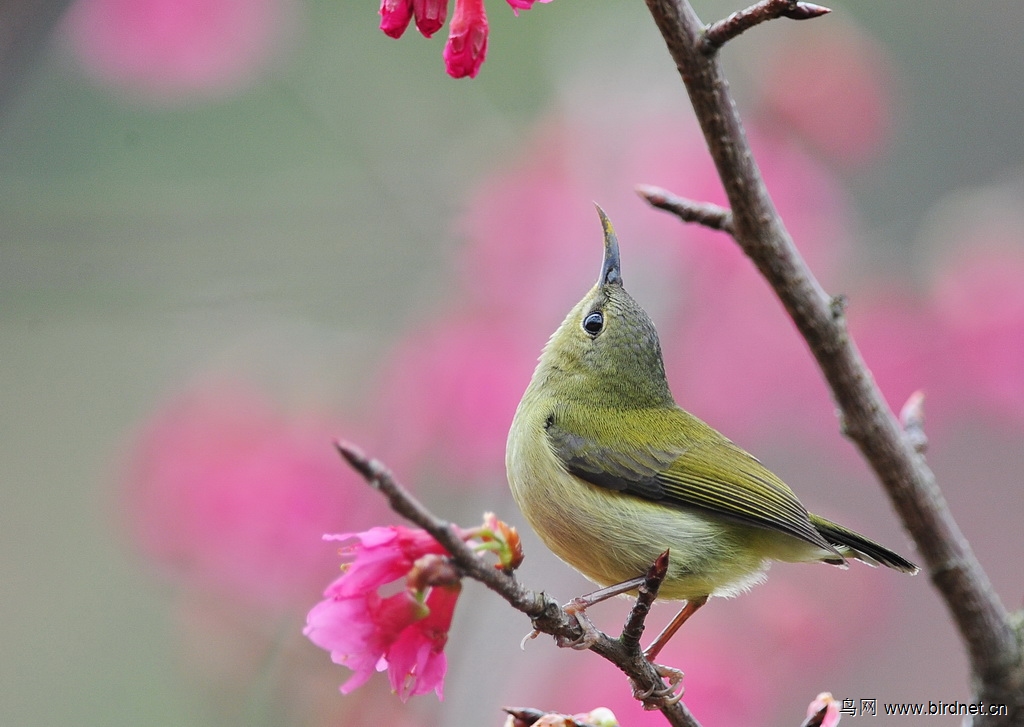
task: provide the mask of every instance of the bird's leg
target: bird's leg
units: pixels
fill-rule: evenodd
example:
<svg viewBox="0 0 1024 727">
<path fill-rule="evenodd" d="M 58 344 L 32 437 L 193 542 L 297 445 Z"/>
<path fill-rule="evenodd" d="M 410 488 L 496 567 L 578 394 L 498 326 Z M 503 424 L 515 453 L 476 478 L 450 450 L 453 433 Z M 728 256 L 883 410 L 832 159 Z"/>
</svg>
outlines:
<svg viewBox="0 0 1024 727">
<path fill-rule="evenodd" d="M 574 641 L 559 642 L 558 646 L 584 650 L 589 648 L 599 639 L 599 632 L 585 612 L 587 608 L 615 596 L 628 592 L 637 588 L 645 582 L 646 576 L 640 576 L 620 583 L 605 587 L 573 599 L 563 606 L 565 611 L 576 618 L 584 632 L 582 637 Z"/>
<path fill-rule="evenodd" d="M 645 651 L 644 655 L 653 664 L 656 657 L 671 638 L 688 619 L 701 607 L 708 601 L 708 595 L 686 601 L 685 605 Z"/>
<path fill-rule="evenodd" d="M 656 663 L 654 660 L 662 649 L 683 624 L 702 606 L 707 602 L 708 596 L 688 600 L 686 604 L 644 652 L 645 657 L 663 679 L 668 679 L 668 684 L 660 688 L 641 690 L 633 684 L 633 696 L 643 703 L 644 709 L 651 710 L 677 703 L 683 695 L 683 691 L 680 687 L 684 674 L 681 670 Z"/>
</svg>

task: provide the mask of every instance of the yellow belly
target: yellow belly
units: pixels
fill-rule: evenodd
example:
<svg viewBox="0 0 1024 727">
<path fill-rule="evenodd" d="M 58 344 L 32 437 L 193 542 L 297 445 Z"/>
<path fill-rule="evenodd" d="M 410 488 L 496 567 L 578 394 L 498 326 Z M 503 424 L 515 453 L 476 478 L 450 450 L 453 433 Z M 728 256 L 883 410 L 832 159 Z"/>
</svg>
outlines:
<svg viewBox="0 0 1024 727">
<path fill-rule="evenodd" d="M 669 570 L 658 595 L 665 600 L 681 600 L 713 595 L 734 595 L 761 581 L 771 560 L 814 560 L 813 549 L 790 537 L 770 530 L 742 525 L 709 514 L 672 507 L 593 485 L 566 472 L 548 445 L 541 421 L 533 422 L 519 413 L 514 421 L 507 445 L 506 464 L 512 493 L 528 522 L 553 553 L 599 586 L 609 586 L 643 574 L 661 553 L 669 549 Z"/>
</svg>

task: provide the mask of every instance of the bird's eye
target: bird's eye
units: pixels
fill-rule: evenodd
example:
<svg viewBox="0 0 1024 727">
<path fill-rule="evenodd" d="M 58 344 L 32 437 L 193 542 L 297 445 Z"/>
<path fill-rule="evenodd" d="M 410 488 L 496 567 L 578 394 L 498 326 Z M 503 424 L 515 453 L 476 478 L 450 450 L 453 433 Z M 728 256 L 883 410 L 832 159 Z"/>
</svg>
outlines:
<svg viewBox="0 0 1024 727">
<path fill-rule="evenodd" d="M 604 319 L 603 314 L 599 311 L 595 311 L 587 316 L 583 321 L 582 325 L 585 331 L 592 336 L 595 336 L 602 331 L 604 324 Z"/>
</svg>

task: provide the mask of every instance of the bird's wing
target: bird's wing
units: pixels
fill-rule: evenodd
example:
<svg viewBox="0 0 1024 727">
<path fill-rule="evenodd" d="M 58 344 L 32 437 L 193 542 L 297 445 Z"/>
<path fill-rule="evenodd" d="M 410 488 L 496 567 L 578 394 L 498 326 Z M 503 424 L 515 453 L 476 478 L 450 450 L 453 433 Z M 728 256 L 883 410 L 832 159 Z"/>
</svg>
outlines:
<svg viewBox="0 0 1024 727">
<path fill-rule="evenodd" d="M 678 408 L 615 413 L 614 435 L 598 437 L 588 430 L 587 422 L 563 413 L 551 419 L 545 431 L 552 450 L 571 474 L 594 485 L 679 507 L 703 510 L 749 525 L 780 531 L 830 551 L 834 550 L 811 523 L 807 512 L 790 489 L 756 459 L 700 420 Z M 652 437 L 653 430 L 664 434 Z"/>
</svg>

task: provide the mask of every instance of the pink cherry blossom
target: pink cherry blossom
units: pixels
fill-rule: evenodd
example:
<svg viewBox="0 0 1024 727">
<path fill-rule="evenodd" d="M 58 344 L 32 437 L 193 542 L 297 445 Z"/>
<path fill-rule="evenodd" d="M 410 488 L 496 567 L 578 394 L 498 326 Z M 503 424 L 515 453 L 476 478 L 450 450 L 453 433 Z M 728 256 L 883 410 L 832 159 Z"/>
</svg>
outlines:
<svg viewBox="0 0 1024 727">
<path fill-rule="evenodd" d="M 327 598 L 314 606 L 307 616 L 307 624 L 303 632 L 314 644 L 330 652 L 333 662 L 350 668 L 354 673 L 339 689 L 347 694 L 365 683 L 386 657 L 387 652 L 403 631 L 425 616 L 426 608 L 410 592 L 404 591 L 383 599 L 374 590 L 350 598 L 336 594 L 336 589 L 327 589 Z"/>
<path fill-rule="evenodd" d="M 413 0 L 412 4 L 418 30 L 424 37 L 429 38 L 443 26 L 447 16 L 448 8 L 448 0 Z"/>
<path fill-rule="evenodd" d="M 332 660 L 353 670 L 354 674 L 341 687 L 342 693 L 348 693 L 365 683 L 374 671 L 387 671 L 392 687 L 402 700 L 431 691 L 443 699 L 443 681 L 447 666 L 444 648 L 461 587 L 457 580 L 438 584 L 420 583 L 425 573 L 417 565 L 446 552 L 427 532 L 397 526 L 372 528 L 366 532 L 325 536 L 325 540 L 357 540 L 356 545 L 341 550 L 351 560 L 343 566 L 343 572 L 324 592 L 325 598 L 310 610 L 303 633 L 315 644 L 331 652 Z M 408 576 L 405 589 L 389 597 L 382 598 L 378 589 Z M 410 577 L 418 570 L 418 579 Z"/>
<path fill-rule="evenodd" d="M 456 0 L 456 6 L 449 30 L 449 37 L 443 52 L 447 73 L 454 78 L 475 77 L 486 57 L 488 34 L 488 24 L 483 0 Z"/>
<path fill-rule="evenodd" d="M 388 664 L 388 675 L 392 687 L 403 701 L 413 696 L 433 691 L 443 700 L 443 681 L 447 668 L 447 662 L 444 650 L 451 625 L 454 610 L 462 587 L 456 584 L 452 586 L 432 587 L 424 605 L 430 611 L 424 618 L 415 622 L 401 632 L 387 651 L 385 657 Z"/>
<path fill-rule="evenodd" d="M 455 0 L 455 8 L 449 27 L 449 35 L 442 53 L 447 73 L 454 78 L 475 77 L 486 58 L 489 29 L 484 0 Z M 390 37 L 397 38 L 402 35 L 413 17 L 421 34 L 428 38 L 442 28 L 447 17 L 449 0 L 381 0 L 379 13 L 381 17 L 380 29 Z M 550 2 L 550 0 L 506 0 L 517 16 L 520 9 L 530 9 L 535 2 Z"/>
<path fill-rule="evenodd" d="M 257 605 L 279 609 L 309 600 L 333 560 L 320 543 L 320 535 L 333 524 L 355 522 L 380 508 L 378 500 L 339 459 L 330 443 L 342 430 L 310 417 L 284 417 L 259 394 L 235 383 L 210 382 L 197 385 L 170 400 L 142 428 L 128 456 L 122 508 L 133 540 L 156 563 L 188 583 Z"/>
<path fill-rule="evenodd" d="M 348 597 L 372 590 L 403 577 L 411 570 L 416 560 L 427 554 L 442 554 L 446 552 L 434 538 L 424 531 L 411 529 L 400 526 L 375 527 L 363 532 L 326 535 L 322 539 L 329 541 L 359 540 L 356 545 L 342 548 L 340 552 L 353 559 L 345 566 L 345 573 L 327 590 L 335 596 Z"/>
<path fill-rule="evenodd" d="M 413 16 L 413 0 L 382 0 L 379 12 L 381 19 L 380 28 L 386 35 L 397 39 L 403 35 Z"/>
<path fill-rule="evenodd" d="M 65 26 L 72 52 L 84 71 L 96 81 L 126 92 L 139 99 L 160 104 L 175 103 L 198 97 L 221 95 L 247 86 L 273 59 L 295 25 L 295 6 L 287 0 L 76 0 L 66 15 Z"/>
</svg>

